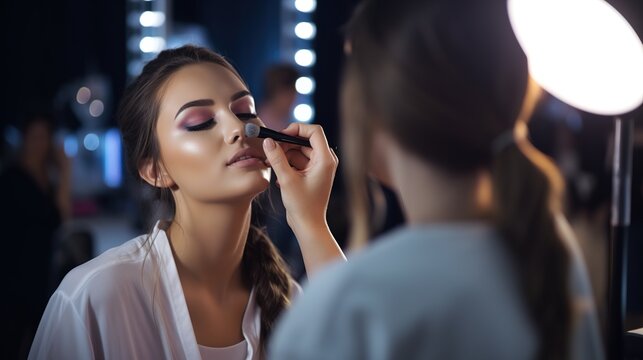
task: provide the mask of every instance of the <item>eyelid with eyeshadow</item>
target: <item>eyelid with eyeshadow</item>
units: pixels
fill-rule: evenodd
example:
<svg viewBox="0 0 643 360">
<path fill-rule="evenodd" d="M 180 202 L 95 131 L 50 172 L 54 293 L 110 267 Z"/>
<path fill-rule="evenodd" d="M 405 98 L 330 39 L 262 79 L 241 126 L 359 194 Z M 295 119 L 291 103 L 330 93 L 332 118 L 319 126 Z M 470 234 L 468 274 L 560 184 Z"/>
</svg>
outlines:
<svg viewBox="0 0 643 360">
<path fill-rule="evenodd" d="M 184 126 L 185 129 L 190 132 L 195 131 L 197 131 L 209 129 L 216 125 L 214 118 L 209 118 L 209 119 L 200 123 L 196 125 L 188 126 Z"/>
</svg>

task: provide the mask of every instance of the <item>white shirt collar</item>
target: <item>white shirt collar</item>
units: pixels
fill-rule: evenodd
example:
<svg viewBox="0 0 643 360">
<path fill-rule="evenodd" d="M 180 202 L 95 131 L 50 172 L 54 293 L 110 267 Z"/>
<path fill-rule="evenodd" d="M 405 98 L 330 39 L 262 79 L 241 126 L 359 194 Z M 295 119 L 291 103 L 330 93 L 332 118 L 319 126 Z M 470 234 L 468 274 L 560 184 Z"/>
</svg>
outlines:
<svg viewBox="0 0 643 360">
<path fill-rule="evenodd" d="M 181 336 L 182 346 L 188 359 L 199 359 L 201 355 L 199 350 L 184 294 L 170 245 L 163 222 L 158 221 L 155 226 L 150 238 L 151 244 L 158 256 L 158 266 L 161 273 L 165 280 L 164 283 L 167 293 L 167 297 L 173 310 L 172 313 L 178 332 Z M 242 322 L 242 332 L 247 343 L 248 350 L 246 359 L 253 359 L 258 358 L 260 343 L 260 332 L 261 326 L 260 309 L 255 301 L 254 286 L 251 291 Z"/>
</svg>

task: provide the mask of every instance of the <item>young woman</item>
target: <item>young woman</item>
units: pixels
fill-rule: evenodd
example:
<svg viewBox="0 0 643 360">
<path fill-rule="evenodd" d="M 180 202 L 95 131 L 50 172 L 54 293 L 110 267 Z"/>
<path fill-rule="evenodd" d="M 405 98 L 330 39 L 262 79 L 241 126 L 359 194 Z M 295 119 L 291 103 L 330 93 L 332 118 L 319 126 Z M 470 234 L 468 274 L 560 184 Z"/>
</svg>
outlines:
<svg viewBox="0 0 643 360">
<path fill-rule="evenodd" d="M 151 233 L 136 238 L 71 271 L 51 298 L 31 349 L 30 358 L 79 359 L 95 358 L 116 359 L 259 359 L 276 317 L 287 307 L 298 286 L 292 281 L 279 256 L 267 238 L 251 224 L 251 203 L 269 184 L 270 169 L 260 139 L 245 138 L 244 125 L 249 122 L 262 124 L 256 115 L 254 101 L 241 77 L 222 57 L 203 48 L 186 46 L 161 52 L 126 91 L 117 116 L 120 124 L 129 166 L 143 180 L 158 190 L 160 198 L 167 201 L 172 217 L 159 221 Z M 305 210 L 290 214 L 289 221 L 300 243 L 308 272 L 313 274 L 323 263 L 344 257 L 325 223 L 324 217 L 337 160 L 329 149 L 320 127 L 299 125 L 286 129 L 289 134 L 310 138 L 313 149 L 285 148 L 288 155 L 280 153 L 275 165 L 288 168 L 291 179 L 280 184 L 286 194 L 292 186 L 301 194 L 314 196 Z M 273 151 L 278 147 L 271 139 L 267 147 Z"/>
<path fill-rule="evenodd" d="M 385 236 L 344 264 L 337 264 L 319 274 L 285 316 L 271 340 L 270 359 L 601 359 L 602 352 L 588 279 L 577 248 L 561 214 L 560 197 L 563 185 L 555 165 L 529 143 L 526 126 L 540 90 L 528 79 L 527 61 L 511 30 L 505 0 L 482 1 L 476 0 L 391 1 L 364 0 L 348 26 L 347 59 L 343 87 L 344 163 L 352 184 L 354 240 L 363 241 L 367 235 L 364 186 L 367 170 L 396 190 L 409 224 Z"/>
</svg>

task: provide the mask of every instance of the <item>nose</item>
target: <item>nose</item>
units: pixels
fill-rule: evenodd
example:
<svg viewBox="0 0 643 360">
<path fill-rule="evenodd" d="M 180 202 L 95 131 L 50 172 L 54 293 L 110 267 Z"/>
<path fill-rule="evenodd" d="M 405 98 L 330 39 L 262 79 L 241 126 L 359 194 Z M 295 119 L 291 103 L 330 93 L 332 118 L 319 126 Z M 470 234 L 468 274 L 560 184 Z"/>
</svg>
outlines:
<svg viewBox="0 0 643 360">
<path fill-rule="evenodd" d="M 237 142 L 243 141 L 246 139 L 245 130 L 245 124 L 240 120 L 239 120 L 235 114 L 230 114 L 232 115 L 226 118 L 225 125 L 224 134 L 225 138 L 225 142 L 229 144 L 233 144 Z"/>
</svg>

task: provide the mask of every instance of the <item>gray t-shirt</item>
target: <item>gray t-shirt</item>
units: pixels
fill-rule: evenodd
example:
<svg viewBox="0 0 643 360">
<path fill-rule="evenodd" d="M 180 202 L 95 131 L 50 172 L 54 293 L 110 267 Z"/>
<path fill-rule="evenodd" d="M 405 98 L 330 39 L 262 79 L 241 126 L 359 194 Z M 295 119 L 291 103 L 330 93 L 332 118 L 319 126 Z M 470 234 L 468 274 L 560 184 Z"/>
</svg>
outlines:
<svg viewBox="0 0 643 360">
<path fill-rule="evenodd" d="M 351 257 L 347 263 L 336 263 L 318 274 L 278 324 L 269 348 L 269 358 L 282 360 L 343 359 L 534 359 L 537 348 L 537 337 L 531 325 L 517 286 L 517 277 L 497 234 L 490 226 L 480 223 L 460 223 L 407 227 L 396 230 L 377 241 L 373 246 Z M 579 254 L 573 251 L 574 255 L 571 277 L 573 295 L 584 305 L 580 307 L 581 316 L 574 331 L 572 350 L 574 359 L 602 359 L 603 355 L 589 282 Z"/>
</svg>

